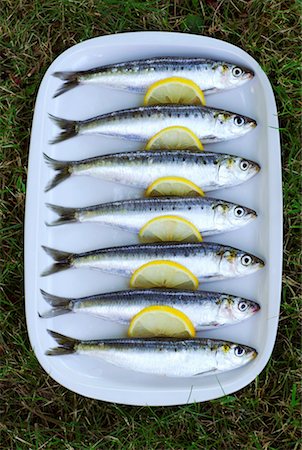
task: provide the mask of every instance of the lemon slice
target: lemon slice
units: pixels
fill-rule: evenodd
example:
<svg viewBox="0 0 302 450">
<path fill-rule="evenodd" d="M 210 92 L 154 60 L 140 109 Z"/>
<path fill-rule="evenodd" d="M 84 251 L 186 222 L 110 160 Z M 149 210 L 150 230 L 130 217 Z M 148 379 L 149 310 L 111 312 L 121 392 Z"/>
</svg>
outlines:
<svg viewBox="0 0 302 450">
<path fill-rule="evenodd" d="M 133 317 L 129 326 L 128 333 L 128 337 L 138 337 L 142 338 L 153 337 L 191 338 L 195 337 L 196 333 L 195 329 L 191 321 L 183 312 L 171 307 L 163 305 L 146 307 Z"/>
<path fill-rule="evenodd" d="M 192 132 L 189 128 L 181 126 L 172 126 L 163 129 L 152 137 L 148 142 L 146 146 L 146 150 L 198 150 L 202 151 L 204 148 L 198 137 Z"/>
<path fill-rule="evenodd" d="M 206 105 L 204 94 L 197 84 L 192 81 L 191 80 L 179 77 L 171 77 L 159 81 L 152 84 L 146 93 L 144 99 L 144 105 L 173 104 Z"/>
<path fill-rule="evenodd" d="M 170 176 L 168 177 L 163 177 L 156 180 L 149 186 L 145 192 L 145 197 L 175 196 L 188 196 L 186 197 L 204 196 L 204 192 L 196 185 L 191 181 L 181 177 Z"/>
<path fill-rule="evenodd" d="M 151 243 L 165 241 L 190 242 L 191 243 L 201 242 L 202 240 L 200 233 L 194 224 L 187 220 L 177 216 L 167 215 L 154 218 L 147 222 L 140 230 L 139 235 L 141 242 L 146 243 Z"/>
<path fill-rule="evenodd" d="M 133 274 L 130 280 L 130 287 L 133 288 L 145 289 L 150 288 L 172 288 L 194 290 L 198 289 L 198 279 L 185 267 L 175 262 L 163 260 L 158 260 L 147 263 L 138 268 Z"/>
</svg>

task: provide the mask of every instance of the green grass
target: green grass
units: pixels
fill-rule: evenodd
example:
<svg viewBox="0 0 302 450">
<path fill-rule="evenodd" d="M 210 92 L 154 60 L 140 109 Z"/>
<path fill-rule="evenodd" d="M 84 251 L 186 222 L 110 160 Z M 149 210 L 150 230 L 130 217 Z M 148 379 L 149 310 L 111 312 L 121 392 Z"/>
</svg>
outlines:
<svg viewBox="0 0 302 450">
<path fill-rule="evenodd" d="M 299 297 L 301 257 L 300 242 L 300 220 L 301 160 L 299 132 L 301 104 L 299 62 L 300 49 L 299 2 L 283 0 L 218 1 L 210 0 L 175 1 L 137 0 L 1 0 L 0 5 L 0 115 L 1 263 L 0 356 L 1 360 L 0 449 L 185 449 L 259 449 L 280 450 L 301 448 L 300 433 L 299 352 L 300 348 Z M 23 222 L 28 146 L 33 109 L 38 87 L 46 70 L 57 55 L 74 44 L 89 38 L 110 33 L 141 30 L 162 30 L 204 34 L 229 41 L 241 47 L 258 60 L 272 82 L 278 105 L 282 145 L 284 204 L 284 266 L 281 317 L 276 345 L 268 365 L 256 380 L 240 392 L 215 401 L 179 407 L 159 408 L 127 407 L 90 400 L 68 391 L 54 382 L 40 367 L 29 345 L 24 317 L 23 272 Z"/>
</svg>

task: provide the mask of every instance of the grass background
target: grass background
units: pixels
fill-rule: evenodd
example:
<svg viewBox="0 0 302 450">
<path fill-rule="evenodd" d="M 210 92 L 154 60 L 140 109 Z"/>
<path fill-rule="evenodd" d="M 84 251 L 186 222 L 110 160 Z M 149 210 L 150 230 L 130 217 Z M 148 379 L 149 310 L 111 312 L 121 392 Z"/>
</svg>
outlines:
<svg viewBox="0 0 302 450">
<path fill-rule="evenodd" d="M 299 32 L 300 2 L 283 0 L 218 1 L 186 0 L 163 1 L 155 0 L 0 0 L 0 135 L 1 243 L 0 248 L 1 270 L 0 357 L 1 361 L 0 428 L 0 449 L 7 449 L 197 449 L 300 449 L 299 352 L 301 348 L 299 318 L 299 272 L 301 264 L 300 234 L 300 178 L 301 162 L 299 129 L 301 104 L 299 63 L 300 51 Z M 39 365 L 29 345 L 24 316 L 23 277 L 23 227 L 28 147 L 33 109 L 38 87 L 46 70 L 56 56 L 69 47 L 88 38 L 119 32 L 142 30 L 163 30 L 202 34 L 226 40 L 239 46 L 251 54 L 260 63 L 272 82 L 278 105 L 282 145 L 284 204 L 284 265 L 282 305 L 277 342 L 269 364 L 256 380 L 238 393 L 207 403 L 165 408 L 129 407 L 94 401 L 69 392 L 46 375 Z"/>
</svg>

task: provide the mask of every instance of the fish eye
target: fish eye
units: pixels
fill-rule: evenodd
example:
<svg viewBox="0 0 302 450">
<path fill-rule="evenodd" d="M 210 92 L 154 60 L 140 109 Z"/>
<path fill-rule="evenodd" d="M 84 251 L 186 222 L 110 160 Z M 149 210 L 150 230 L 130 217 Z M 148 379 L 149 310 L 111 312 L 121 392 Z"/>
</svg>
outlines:
<svg viewBox="0 0 302 450">
<path fill-rule="evenodd" d="M 249 163 L 247 161 L 243 160 L 240 162 L 240 169 L 244 171 L 246 171 L 248 169 L 249 165 Z"/>
<path fill-rule="evenodd" d="M 252 262 L 252 258 L 251 256 L 246 254 L 247 255 L 243 255 L 241 259 L 242 264 L 245 266 L 247 266 L 251 264 Z"/>
<path fill-rule="evenodd" d="M 239 67 L 234 67 L 232 71 L 232 75 L 233 73 L 234 77 L 238 77 L 242 75 L 243 72 L 241 68 Z"/>
<path fill-rule="evenodd" d="M 244 123 L 245 122 L 243 117 L 239 116 L 235 116 L 234 119 L 234 121 L 235 125 L 240 126 L 242 126 Z"/>
<path fill-rule="evenodd" d="M 248 305 L 247 304 L 246 302 L 242 301 L 240 303 L 239 301 L 238 308 L 238 309 L 242 312 L 246 310 Z"/>
<path fill-rule="evenodd" d="M 244 348 L 240 346 L 236 346 L 234 350 L 235 356 L 241 357 L 242 356 L 243 356 L 245 352 Z"/>
<path fill-rule="evenodd" d="M 242 217 L 244 214 L 244 209 L 241 207 L 236 207 L 234 211 L 235 216 L 238 217 Z"/>
</svg>

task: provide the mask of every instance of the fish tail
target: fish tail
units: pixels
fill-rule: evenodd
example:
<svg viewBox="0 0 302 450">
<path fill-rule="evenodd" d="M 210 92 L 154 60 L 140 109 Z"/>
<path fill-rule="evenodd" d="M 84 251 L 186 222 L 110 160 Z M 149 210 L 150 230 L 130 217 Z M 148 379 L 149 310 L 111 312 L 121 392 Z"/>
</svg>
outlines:
<svg viewBox="0 0 302 450">
<path fill-rule="evenodd" d="M 76 350 L 75 346 L 80 342 L 79 340 L 68 337 L 56 332 L 51 330 L 47 330 L 49 334 L 53 337 L 59 346 L 57 347 L 52 348 L 46 351 L 46 355 L 55 356 L 53 355 L 58 355 L 71 354 L 76 352 Z"/>
<path fill-rule="evenodd" d="M 60 72 L 61 71 L 53 73 L 53 76 L 58 78 L 64 81 L 63 85 L 56 91 L 53 97 L 54 98 L 55 98 L 79 85 L 79 81 L 78 74 L 75 72 L 66 71 Z"/>
<path fill-rule="evenodd" d="M 52 308 L 51 310 L 45 313 L 38 315 L 42 318 L 49 318 L 68 313 L 72 311 L 72 307 L 73 305 L 74 299 L 57 296 L 48 293 L 41 289 L 40 290 L 40 291 L 43 297 Z"/>
<path fill-rule="evenodd" d="M 78 216 L 77 218 L 78 208 L 65 207 L 56 205 L 48 204 L 47 202 L 46 206 L 56 213 L 59 217 L 51 223 L 47 223 L 48 226 L 55 226 L 70 223 L 78 222 Z"/>
<path fill-rule="evenodd" d="M 72 171 L 72 167 L 71 163 L 64 161 L 59 161 L 49 157 L 49 156 L 44 153 L 43 152 L 44 159 L 47 165 L 51 167 L 54 170 L 58 172 L 55 176 L 47 185 L 45 189 L 45 193 L 46 192 L 50 190 L 71 176 Z"/>
<path fill-rule="evenodd" d="M 41 275 L 42 277 L 52 274 L 66 270 L 71 267 L 72 267 L 74 254 L 73 253 L 65 252 L 58 250 L 53 249 L 45 246 L 42 246 L 42 247 L 46 253 L 52 257 L 55 261 L 55 263 L 44 271 Z"/>
<path fill-rule="evenodd" d="M 58 126 L 62 131 L 54 139 L 50 141 L 50 144 L 53 144 L 58 143 L 73 137 L 77 135 L 79 131 L 79 121 L 74 121 L 61 118 L 57 117 L 53 115 L 49 114 L 49 116 Z"/>
</svg>

